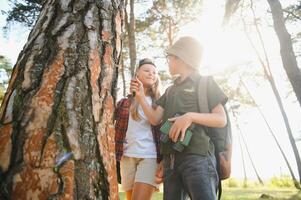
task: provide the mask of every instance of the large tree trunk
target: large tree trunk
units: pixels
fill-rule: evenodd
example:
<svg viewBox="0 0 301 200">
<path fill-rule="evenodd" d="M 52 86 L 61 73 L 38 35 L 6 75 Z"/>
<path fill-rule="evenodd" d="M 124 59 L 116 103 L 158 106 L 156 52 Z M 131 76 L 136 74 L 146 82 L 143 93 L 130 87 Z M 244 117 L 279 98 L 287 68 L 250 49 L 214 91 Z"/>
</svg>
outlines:
<svg viewBox="0 0 301 200">
<path fill-rule="evenodd" d="M 291 37 L 286 28 L 285 23 L 283 16 L 283 12 L 282 7 L 279 1 L 277 0 L 268 0 L 271 9 L 275 31 L 278 37 L 280 44 L 280 51 L 283 65 L 287 75 L 289 79 L 300 105 L 301 105 L 301 73 L 299 68 L 298 67 L 296 57 L 293 50 L 292 41 Z"/>
<path fill-rule="evenodd" d="M 112 115 L 114 107 L 116 81 L 118 72 L 117 66 L 119 59 L 121 44 L 121 36 L 123 14 L 122 1 L 50 0 L 45 3 L 35 26 L 31 32 L 27 42 L 16 63 L 0 112 L 0 199 L 114 199 L 118 199 L 118 189 L 115 166 L 114 133 Z M 65 162 L 58 161 L 63 155 L 68 157 Z"/>
</svg>

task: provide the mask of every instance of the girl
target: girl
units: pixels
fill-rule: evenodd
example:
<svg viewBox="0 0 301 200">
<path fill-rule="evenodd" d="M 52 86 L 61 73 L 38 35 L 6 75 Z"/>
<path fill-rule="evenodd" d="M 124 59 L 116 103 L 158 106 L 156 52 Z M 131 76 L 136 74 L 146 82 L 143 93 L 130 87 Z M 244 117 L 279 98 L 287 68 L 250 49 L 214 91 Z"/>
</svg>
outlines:
<svg viewBox="0 0 301 200">
<path fill-rule="evenodd" d="M 126 193 L 127 200 L 142 200 L 140 199 L 150 200 L 153 193 L 159 187 L 155 182 L 155 174 L 160 161 L 159 132 L 159 128 L 151 125 L 145 115 L 141 107 L 135 99 L 135 91 L 131 91 L 132 95 L 120 100 L 117 105 L 115 116 L 116 123 L 115 124 L 116 160 L 120 161 L 121 183 L 123 189 Z M 147 102 L 150 106 L 154 106 L 155 101 L 159 98 L 159 81 L 155 64 L 150 59 L 146 58 L 140 61 L 136 71 L 136 78 L 142 83 Z"/>
</svg>

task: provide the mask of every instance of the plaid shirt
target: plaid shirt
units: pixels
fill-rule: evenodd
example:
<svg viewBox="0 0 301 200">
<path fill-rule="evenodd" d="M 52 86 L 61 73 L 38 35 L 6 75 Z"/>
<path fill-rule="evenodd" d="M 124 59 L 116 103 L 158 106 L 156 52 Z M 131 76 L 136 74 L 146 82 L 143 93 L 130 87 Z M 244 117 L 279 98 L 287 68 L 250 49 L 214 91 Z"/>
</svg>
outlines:
<svg viewBox="0 0 301 200">
<path fill-rule="evenodd" d="M 123 150 L 123 145 L 125 141 L 126 134 L 128 126 L 129 115 L 130 113 L 131 99 L 129 98 L 122 98 L 117 104 L 117 106 L 115 110 L 115 143 L 116 161 L 120 161 L 123 154 L 124 148 Z M 153 138 L 156 145 L 157 156 L 157 160 L 158 164 L 160 162 L 162 158 L 160 152 L 160 129 L 159 131 L 160 126 L 151 126 L 152 130 Z"/>
</svg>

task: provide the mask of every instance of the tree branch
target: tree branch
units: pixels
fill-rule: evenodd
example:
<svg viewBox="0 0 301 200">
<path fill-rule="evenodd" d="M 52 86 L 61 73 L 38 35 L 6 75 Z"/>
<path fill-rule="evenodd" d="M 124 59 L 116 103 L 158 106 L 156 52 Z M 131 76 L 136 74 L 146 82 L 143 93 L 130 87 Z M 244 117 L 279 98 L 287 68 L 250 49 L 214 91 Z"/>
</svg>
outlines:
<svg viewBox="0 0 301 200">
<path fill-rule="evenodd" d="M 295 19 L 300 20 L 301 20 L 301 17 L 300 17 L 295 14 L 294 13 L 294 12 L 284 9 L 281 10 L 284 12 L 289 14 L 287 15 L 290 15 L 294 17 Z"/>
</svg>

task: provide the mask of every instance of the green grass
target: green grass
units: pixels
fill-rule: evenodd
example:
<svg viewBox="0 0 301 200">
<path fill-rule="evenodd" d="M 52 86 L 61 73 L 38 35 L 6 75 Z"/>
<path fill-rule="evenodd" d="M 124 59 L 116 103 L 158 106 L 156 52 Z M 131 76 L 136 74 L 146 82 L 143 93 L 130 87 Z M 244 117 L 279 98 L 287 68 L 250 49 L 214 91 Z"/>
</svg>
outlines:
<svg viewBox="0 0 301 200">
<path fill-rule="evenodd" d="M 301 191 L 299 191 L 293 188 L 267 188 L 263 187 L 261 188 L 257 187 L 259 188 L 225 188 L 224 187 L 222 200 L 254 200 L 263 199 L 284 200 L 301 200 Z M 164 195 L 160 192 L 156 192 L 153 196 L 152 200 L 162 200 Z M 120 200 L 124 200 L 125 196 L 124 192 L 119 192 Z M 264 194 L 268 195 L 273 198 L 261 198 L 259 197 L 263 194 Z"/>
<path fill-rule="evenodd" d="M 295 189 L 293 188 L 225 188 L 223 192 L 223 200 L 250 200 L 261 199 L 259 198 L 264 194 L 270 197 L 271 198 L 266 198 L 265 199 L 290 200 L 301 200 L 301 192 L 297 193 L 299 192 Z M 262 199 L 264 199 L 264 198 L 260 198 Z"/>
</svg>

